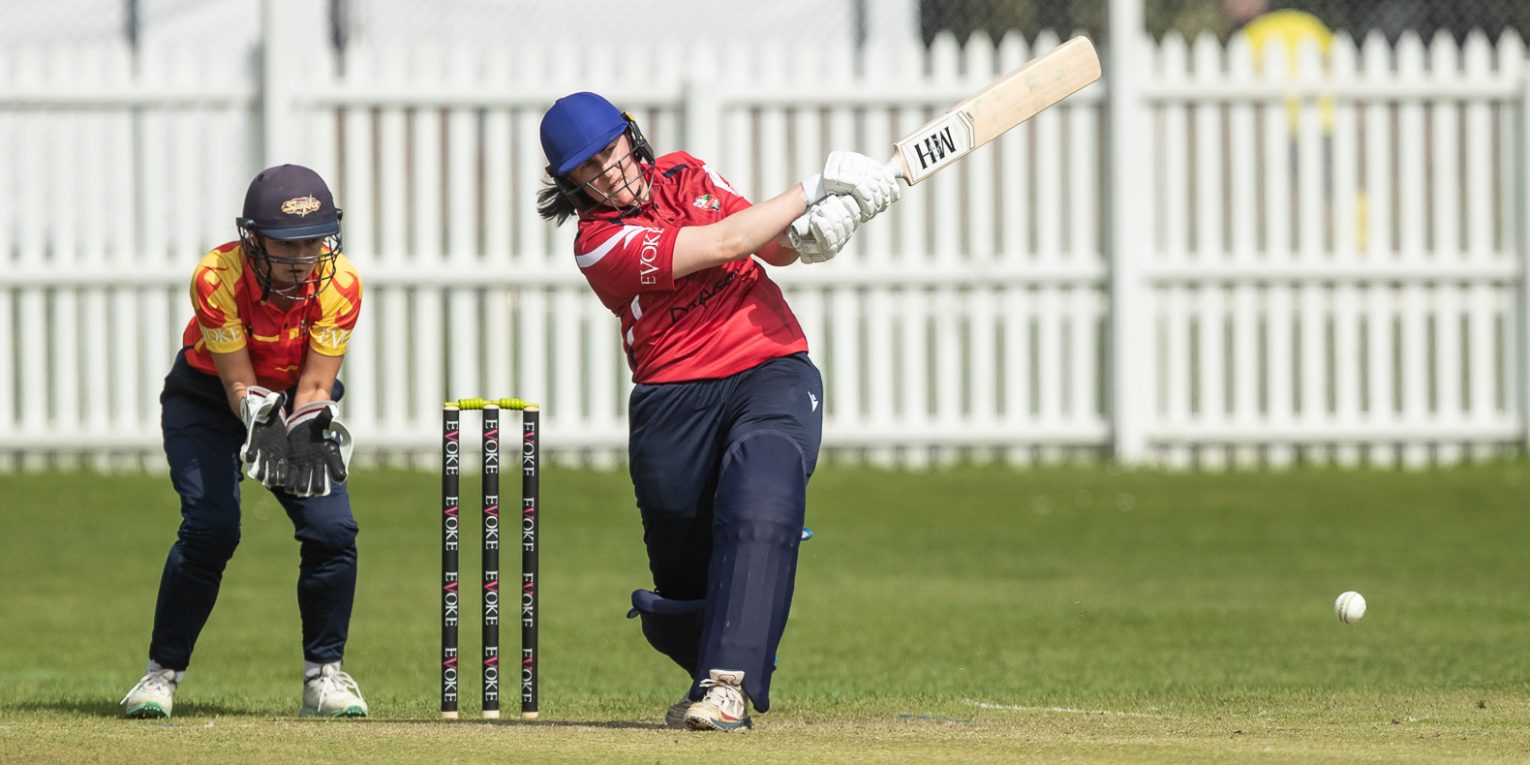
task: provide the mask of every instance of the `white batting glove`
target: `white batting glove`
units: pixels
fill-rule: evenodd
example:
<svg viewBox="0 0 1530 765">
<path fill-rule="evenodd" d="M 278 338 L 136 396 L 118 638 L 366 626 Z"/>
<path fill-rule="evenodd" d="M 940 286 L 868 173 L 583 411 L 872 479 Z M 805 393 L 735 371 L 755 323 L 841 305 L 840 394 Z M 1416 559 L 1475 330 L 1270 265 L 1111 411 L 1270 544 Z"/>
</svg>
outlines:
<svg viewBox="0 0 1530 765">
<path fill-rule="evenodd" d="M 885 210 L 900 198 L 901 184 L 887 165 L 863 154 L 846 151 L 835 151 L 829 155 L 822 173 L 823 185 L 828 194 L 849 194 L 859 206 L 862 223 Z"/>
<path fill-rule="evenodd" d="M 830 195 L 825 183 L 823 173 L 819 172 L 804 178 L 801 182 L 804 191 L 805 201 L 808 209 L 825 199 Z"/>
<path fill-rule="evenodd" d="M 861 223 L 858 204 L 848 195 L 836 195 L 828 198 L 813 206 L 805 213 L 794 221 L 788 231 L 788 238 L 792 248 L 798 252 L 800 263 L 811 264 L 825 262 L 836 256 L 848 242 Z"/>
</svg>

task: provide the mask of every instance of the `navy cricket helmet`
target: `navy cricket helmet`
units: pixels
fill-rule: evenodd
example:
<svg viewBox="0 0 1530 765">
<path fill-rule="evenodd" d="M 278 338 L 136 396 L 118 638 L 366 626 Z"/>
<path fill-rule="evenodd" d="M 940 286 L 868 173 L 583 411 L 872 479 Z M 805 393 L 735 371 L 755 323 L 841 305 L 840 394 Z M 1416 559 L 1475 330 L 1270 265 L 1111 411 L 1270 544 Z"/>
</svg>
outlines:
<svg viewBox="0 0 1530 765">
<path fill-rule="evenodd" d="M 266 238 L 289 241 L 339 235 L 341 211 L 336 207 L 329 188 L 316 172 L 300 165 L 285 164 L 264 170 L 255 176 L 249 187 L 244 202 L 242 224 Z"/>
<path fill-rule="evenodd" d="M 251 260 L 264 297 L 274 291 L 289 298 L 302 299 L 312 297 L 333 277 L 335 261 L 341 250 L 341 211 L 335 204 L 328 186 L 316 171 L 299 165 L 286 164 L 266 169 L 257 174 L 248 188 L 241 217 L 236 220 L 242 248 Z M 315 259 L 275 257 L 266 251 L 262 238 L 280 241 L 324 240 L 321 254 Z M 309 278 L 295 285 L 272 287 L 273 265 L 310 264 L 316 266 Z"/>
</svg>

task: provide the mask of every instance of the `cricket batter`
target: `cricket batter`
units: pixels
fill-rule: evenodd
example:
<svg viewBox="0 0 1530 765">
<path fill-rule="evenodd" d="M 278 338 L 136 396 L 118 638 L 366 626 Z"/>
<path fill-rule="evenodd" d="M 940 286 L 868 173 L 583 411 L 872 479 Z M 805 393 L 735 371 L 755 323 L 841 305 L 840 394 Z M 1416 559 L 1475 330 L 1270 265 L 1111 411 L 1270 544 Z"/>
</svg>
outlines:
<svg viewBox="0 0 1530 765">
<path fill-rule="evenodd" d="M 600 95 L 580 91 L 559 100 L 545 113 L 539 131 L 551 184 L 538 196 L 540 216 L 558 223 L 577 216 L 575 261 L 603 304 L 619 318 L 622 343 L 636 384 L 630 398 L 629 463 L 655 590 L 633 593 L 646 639 L 690 674 L 691 688 L 664 716 L 669 727 L 731 731 L 751 728 L 749 705 L 767 711 L 774 657 L 788 618 L 805 509 L 805 489 L 815 467 L 821 439 L 823 388 L 819 372 L 808 356 L 805 337 L 779 289 L 756 259 L 775 266 L 826 261 L 838 252 L 858 226 L 897 200 L 901 184 L 879 161 L 851 152 L 831 153 L 824 170 L 759 205 L 751 205 L 703 160 L 680 151 L 657 158 L 634 121 Z M 805 226 L 788 229 L 801 216 Z"/>
<path fill-rule="evenodd" d="M 194 314 L 161 394 L 164 446 L 183 519 L 163 571 L 155 610 L 147 673 L 122 700 L 127 717 L 168 718 L 197 639 L 214 606 L 224 568 L 240 540 L 240 482 L 246 474 L 272 491 L 294 524 L 301 555 L 298 585 L 305 665 L 301 715 L 365 717 L 368 708 L 355 682 L 341 668 L 356 583 L 356 526 L 345 485 L 351 438 L 337 416 L 343 386 L 336 377 L 361 305 L 361 280 L 341 249 L 341 214 L 321 176 L 306 167 L 284 165 L 261 171 L 250 184 L 237 226 L 240 238 L 211 250 L 198 264 L 189 287 Z"/>
</svg>

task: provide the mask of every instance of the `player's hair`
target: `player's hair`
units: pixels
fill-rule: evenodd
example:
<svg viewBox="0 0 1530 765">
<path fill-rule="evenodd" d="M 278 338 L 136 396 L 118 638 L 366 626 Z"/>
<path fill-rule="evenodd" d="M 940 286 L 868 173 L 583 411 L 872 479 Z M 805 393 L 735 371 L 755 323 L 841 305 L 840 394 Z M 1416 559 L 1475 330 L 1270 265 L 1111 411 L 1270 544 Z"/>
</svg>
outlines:
<svg viewBox="0 0 1530 765">
<path fill-rule="evenodd" d="M 571 182 L 561 177 L 545 177 L 543 186 L 537 193 L 537 212 L 541 218 L 552 221 L 555 226 L 560 226 L 568 219 L 593 206 L 594 202 Z"/>
</svg>

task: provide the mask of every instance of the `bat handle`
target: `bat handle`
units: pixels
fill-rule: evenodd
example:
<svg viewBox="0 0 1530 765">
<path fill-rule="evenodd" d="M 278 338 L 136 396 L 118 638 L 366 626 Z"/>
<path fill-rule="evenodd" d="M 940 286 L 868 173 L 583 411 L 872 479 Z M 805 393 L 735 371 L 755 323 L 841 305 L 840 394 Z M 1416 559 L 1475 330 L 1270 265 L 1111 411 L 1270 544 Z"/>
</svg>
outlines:
<svg viewBox="0 0 1530 765">
<path fill-rule="evenodd" d="M 906 173 L 906 167 L 900 156 L 895 154 L 887 163 L 887 169 L 897 178 L 903 181 L 907 185 L 911 185 L 908 180 Z"/>
</svg>

